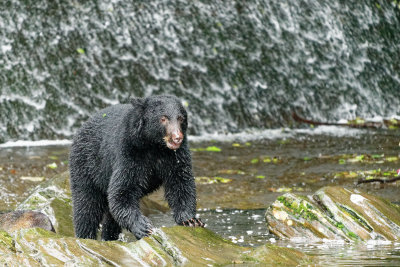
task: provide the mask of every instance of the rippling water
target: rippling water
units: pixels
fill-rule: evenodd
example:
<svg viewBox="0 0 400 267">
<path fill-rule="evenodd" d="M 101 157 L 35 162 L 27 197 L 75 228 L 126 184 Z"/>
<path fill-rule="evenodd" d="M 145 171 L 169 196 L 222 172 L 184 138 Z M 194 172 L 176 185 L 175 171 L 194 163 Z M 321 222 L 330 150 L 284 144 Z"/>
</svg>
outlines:
<svg viewBox="0 0 400 267">
<path fill-rule="evenodd" d="M 320 266 L 400 266 L 400 242 L 378 241 L 373 241 L 347 244 L 342 241 L 325 240 L 325 241 L 311 243 L 307 240 L 302 239 L 294 240 L 277 240 L 274 236 L 269 234 L 264 220 L 265 209 L 253 210 L 227 210 L 217 209 L 213 210 L 200 211 L 199 215 L 207 225 L 206 227 L 237 244 L 248 246 L 259 246 L 265 244 L 270 244 L 297 249 L 309 255 L 315 256 L 316 260 Z M 156 223 L 158 227 L 174 225 L 170 214 L 160 214 L 149 216 Z"/>
<path fill-rule="evenodd" d="M 253 0 L 249 1 L 139 1 L 101 0 L 87 1 L 7 0 L 0 3 L 0 142 L 20 139 L 33 140 L 69 137 L 93 111 L 108 105 L 126 101 L 129 97 L 168 93 L 182 98 L 188 106 L 191 119 L 190 134 L 235 132 L 250 128 L 267 128 L 291 125 L 290 112 L 296 110 L 313 119 L 332 120 L 378 116 L 389 117 L 400 113 L 400 30 L 400 11 L 388 1 L 293 1 L 286 2 Z"/>
</svg>

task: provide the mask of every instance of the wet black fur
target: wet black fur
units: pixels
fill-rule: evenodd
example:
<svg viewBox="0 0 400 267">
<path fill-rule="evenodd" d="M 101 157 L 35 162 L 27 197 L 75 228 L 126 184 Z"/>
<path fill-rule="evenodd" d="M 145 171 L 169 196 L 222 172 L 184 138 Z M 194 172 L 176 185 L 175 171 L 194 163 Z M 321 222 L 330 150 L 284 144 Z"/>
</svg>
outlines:
<svg viewBox="0 0 400 267">
<path fill-rule="evenodd" d="M 75 233 L 77 237 L 95 239 L 101 220 L 103 224 L 102 240 L 116 240 L 122 228 L 128 229 L 139 239 L 147 235 L 151 231 L 152 225 L 149 219 L 142 214 L 139 208 L 139 199 L 164 185 L 165 191 L 165 197 L 173 211 L 176 223 L 181 224 L 185 221 L 195 217 L 196 207 L 196 193 L 194 179 L 192 174 L 191 157 L 187 142 L 186 132 L 187 126 L 187 113 L 177 98 L 172 96 L 156 96 L 147 98 L 132 100 L 132 104 L 122 104 L 111 106 L 96 113 L 90 120 L 85 123 L 75 136 L 71 147 L 70 158 L 70 165 L 71 187 L 73 204 Z M 167 116 L 170 120 L 174 120 L 179 116 L 184 118 L 181 127 L 184 137 L 181 147 L 175 151 L 166 147 L 163 138 L 166 134 L 166 129 L 160 122 L 160 116 Z"/>
</svg>

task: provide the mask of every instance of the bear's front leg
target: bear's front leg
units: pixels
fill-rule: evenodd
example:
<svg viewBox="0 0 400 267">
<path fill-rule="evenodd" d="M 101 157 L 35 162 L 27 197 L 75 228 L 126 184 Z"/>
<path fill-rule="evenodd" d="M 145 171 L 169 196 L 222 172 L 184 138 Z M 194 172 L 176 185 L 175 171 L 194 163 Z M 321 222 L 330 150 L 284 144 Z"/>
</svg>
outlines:
<svg viewBox="0 0 400 267">
<path fill-rule="evenodd" d="M 152 234 L 153 225 L 150 220 L 141 213 L 139 206 L 139 201 L 144 195 L 144 189 L 135 177 L 129 176 L 128 173 L 137 173 L 135 172 L 127 172 L 127 173 L 119 171 L 119 172 L 114 173 L 110 181 L 108 192 L 108 202 L 111 215 L 120 226 L 127 229 L 134 234 L 137 239 L 139 239 Z"/>
<path fill-rule="evenodd" d="M 194 178 L 191 174 L 191 172 L 186 169 L 186 173 L 184 170 L 173 177 L 170 177 L 165 183 L 165 196 L 171 209 L 173 210 L 175 222 L 179 225 L 190 226 L 194 227 L 197 226 L 204 227 L 204 223 L 200 219 L 196 218 L 196 188 Z"/>
</svg>

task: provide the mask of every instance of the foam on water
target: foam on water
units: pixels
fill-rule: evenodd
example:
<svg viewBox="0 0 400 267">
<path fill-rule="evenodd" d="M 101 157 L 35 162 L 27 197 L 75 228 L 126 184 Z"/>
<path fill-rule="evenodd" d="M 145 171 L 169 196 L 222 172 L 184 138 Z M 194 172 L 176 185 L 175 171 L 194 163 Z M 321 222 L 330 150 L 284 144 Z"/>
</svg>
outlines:
<svg viewBox="0 0 400 267">
<path fill-rule="evenodd" d="M 289 128 L 260 130 L 256 129 L 249 129 L 245 132 L 221 134 L 217 133 L 211 134 L 204 134 L 199 136 L 189 135 L 188 139 L 193 142 L 200 142 L 212 140 L 222 142 L 230 142 L 237 141 L 244 142 L 248 141 L 269 140 L 296 138 L 299 134 L 306 135 L 324 135 L 340 137 L 347 136 L 356 136 L 364 132 L 364 130 L 356 129 L 351 129 L 334 126 L 320 126 L 312 129 L 287 129 Z M 40 140 L 36 141 L 24 140 L 10 141 L 0 144 L 0 148 L 21 147 L 57 146 L 66 146 L 71 145 L 72 141 L 67 139 L 62 139 L 60 140 Z"/>
<path fill-rule="evenodd" d="M 31 141 L 19 140 L 17 141 L 11 141 L 1 144 L 0 143 L 0 148 L 4 148 L 21 147 L 30 147 L 49 146 L 65 146 L 69 145 L 73 142 L 69 140 L 47 140 Z"/>
</svg>

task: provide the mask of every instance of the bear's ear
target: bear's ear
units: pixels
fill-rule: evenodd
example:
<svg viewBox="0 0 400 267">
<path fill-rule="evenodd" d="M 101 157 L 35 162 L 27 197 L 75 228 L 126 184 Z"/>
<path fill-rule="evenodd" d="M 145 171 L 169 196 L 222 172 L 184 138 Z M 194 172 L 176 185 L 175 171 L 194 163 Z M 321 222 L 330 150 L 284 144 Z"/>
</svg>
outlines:
<svg viewBox="0 0 400 267">
<path fill-rule="evenodd" d="M 144 104 L 144 99 L 142 98 L 132 98 L 131 100 L 130 98 L 130 103 L 135 107 L 143 106 Z"/>
</svg>

